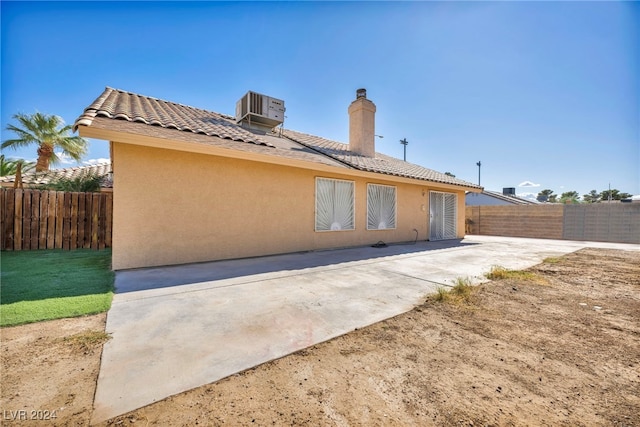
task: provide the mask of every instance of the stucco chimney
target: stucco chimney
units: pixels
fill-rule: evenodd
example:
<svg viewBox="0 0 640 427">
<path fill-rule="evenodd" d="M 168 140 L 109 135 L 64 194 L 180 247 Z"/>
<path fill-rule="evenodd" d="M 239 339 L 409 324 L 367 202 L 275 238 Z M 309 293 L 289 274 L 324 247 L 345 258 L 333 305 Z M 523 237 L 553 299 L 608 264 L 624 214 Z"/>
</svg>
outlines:
<svg viewBox="0 0 640 427">
<path fill-rule="evenodd" d="M 369 157 L 375 157 L 375 117 L 376 107 L 374 103 L 366 98 L 366 89 L 358 89 L 356 92 L 356 98 L 350 105 L 348 109 L 349 117 L 349 150 L 357 154 Z"/>
</svg>

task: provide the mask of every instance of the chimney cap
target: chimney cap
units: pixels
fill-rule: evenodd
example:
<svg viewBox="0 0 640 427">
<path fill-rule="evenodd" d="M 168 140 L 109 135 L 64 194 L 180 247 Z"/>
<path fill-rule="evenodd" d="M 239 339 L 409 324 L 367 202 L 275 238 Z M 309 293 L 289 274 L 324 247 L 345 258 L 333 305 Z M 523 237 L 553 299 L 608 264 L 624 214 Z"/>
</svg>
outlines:
<svg viewBox="0 0 640 427">
<path fill-rule="evenodd" d="M 356 99 L 363 98 L 367 99 L 366 98 L 366 89 L 364 88 L 359 88 L 361 89 L 357 89 L 356 94 Z"/>
</svg>

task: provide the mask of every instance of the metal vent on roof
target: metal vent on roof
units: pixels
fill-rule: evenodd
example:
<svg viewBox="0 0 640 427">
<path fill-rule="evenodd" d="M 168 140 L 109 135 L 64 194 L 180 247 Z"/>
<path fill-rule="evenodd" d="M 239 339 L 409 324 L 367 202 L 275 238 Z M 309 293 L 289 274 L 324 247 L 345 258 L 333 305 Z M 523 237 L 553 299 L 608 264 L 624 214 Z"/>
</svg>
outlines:
<svg viewBox="0 0 640 427">
<path fill-rule="evenodd" d="M 250 128 L 255 128 L 269 130 L 283 123 L 285 110 L 284 101 L 254 92 L 248 91 L 236 104 L 236 122 L 240 124 L 246 125 Z"/>
</svg>

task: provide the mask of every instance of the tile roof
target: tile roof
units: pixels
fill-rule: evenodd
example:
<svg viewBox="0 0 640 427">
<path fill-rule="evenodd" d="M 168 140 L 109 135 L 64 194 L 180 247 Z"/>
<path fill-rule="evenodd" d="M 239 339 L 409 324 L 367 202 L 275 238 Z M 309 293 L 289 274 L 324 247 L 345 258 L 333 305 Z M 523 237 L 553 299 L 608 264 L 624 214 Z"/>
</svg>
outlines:
<svg viewBox="0 0 640 427">
<path fill-rule="evenodd" d="M 170 137 L 165 131 L 182 131 L 186 133 L 178 134 L 172 133 L 176 139 L 184 140 L 189 138 L 194 142 L 219 146 L 220 142 L 205 136 L 215 136 L 229 141 L 228 143 L 222 142 L 228 148 L 244 151 L 253 151 L 276 156 L 298 159 L 382 174 L 480 189 L 478 185 L 414 164 L 379 153 L 372 158 L 351 153 L 346 144 L 290 130 L 284 130 L 265 135 L 257 135 L 236 124 L 234 117 L 107 87 L 103 93 L 91 104 L 75 122 L 74 130 L 81 126 L 93 126 L 108 129 L 113 127 L 124 131 Z M 250 144 L 235 144 L 230 141 L 246 142 Z M 150 125 L 143 129 L 138 126 L 142 124 Z M 108 125 L 105 120 L 114 125 Z"/>
<path fill-rule="evenodd" d="M 283 133 L 286 137 L 308 147 L 315 149 L 323 154 L 345 163 L 359 170 L 381 173 L 396 176 L 448 184 L 469 186 L 470 187 L 477 187 L 476 185 L 436 171 L 389 156 L 376 152 L 375 157 L 370 157 L 359 155 L 349 151 L 347 144 L 341 143 L 315 136 L 289 130 L 285 130 Z"/>
<path fill-rule="evenodd" d="M 132 122 L 138 122 L 153 126 L 157 126 L 227 139 L 269 146 L 270 144 L 258 136 L 236 125 L 233 117 L 209 111 L 107 87 L 103 93 L 90 105 L 84 111 L 74 124 L 74 131 L 80 125 L 90 126 L 95 117 L 101 117 Z"/>
<path fill-rule="evenodd" d="M 104 176 L 100 186 L 103 188 L 113 188 L 113 183 L 111 173 L 111 162 L 105 162 L 92 165 L 75 167 L 60 169 L 53 169 L 47 172 L 39 172 L 41 173 L 30 172 L 22 174 L 22 180 L 23 184 L 29 186 L 47 184 L 54 180 L 62 177 L 67 178 L 77 178 L 88 174 Z M 15 180 L 15 175 L 6 176 L 0 177 L 0 184 L 12 184 Z"/>
<path fill-rule="evenodd" d="M 540 204 L 539 202 L 513 195 L 506 195 L 502 193 L 495 191 L 483 190 L 482 194 L 516 205 Z"/>
</svg>

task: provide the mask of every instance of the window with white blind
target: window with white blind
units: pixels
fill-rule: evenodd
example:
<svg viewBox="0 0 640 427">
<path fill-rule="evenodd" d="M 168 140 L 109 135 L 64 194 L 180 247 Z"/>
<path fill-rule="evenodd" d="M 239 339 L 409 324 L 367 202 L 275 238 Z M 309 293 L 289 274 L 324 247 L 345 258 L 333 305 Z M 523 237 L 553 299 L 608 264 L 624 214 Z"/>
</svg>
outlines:
<svg viewBox="0 0 640 427">
<path fill-rule="evenodd" d="M 367 230 L 396 229 L 396 187 L 383 185 L 372 184 L 368 184 L 367 189 Z"/>
<path fill-rule="evenodd" d="M 315 227 L 315 231 L 330 231 L 351 230 L 355 230 L 355 222 L 354 217 L 355 207 L 354 196 L 355 198 L 354 182 L 348 181 L 324 178 L 316 178 L 316 204 Z"/>
</svg>

